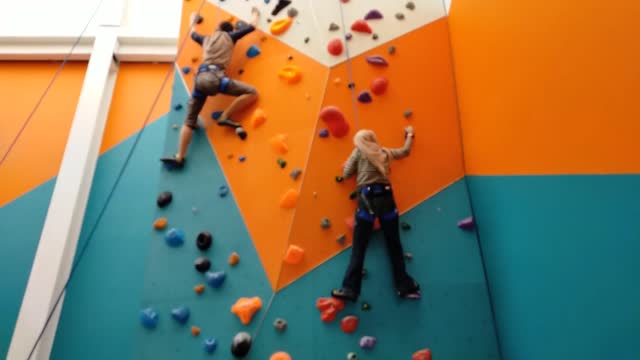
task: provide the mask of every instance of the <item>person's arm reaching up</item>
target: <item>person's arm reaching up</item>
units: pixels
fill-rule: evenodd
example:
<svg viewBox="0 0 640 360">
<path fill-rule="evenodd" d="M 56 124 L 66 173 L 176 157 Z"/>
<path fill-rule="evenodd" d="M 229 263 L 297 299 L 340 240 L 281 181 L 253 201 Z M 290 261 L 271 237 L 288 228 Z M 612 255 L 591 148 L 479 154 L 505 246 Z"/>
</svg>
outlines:
<svg viewBox="0 0 640 360">
<path fill-rule="evenodd" d="M 197 15 L 195 12 L 191 14 L 190 19 L 190 23 L 191 31 L 190 35 L 191 39 L 197 43 L 202 46 L 204 41 L 204 37 L 193 30 L 194 29 L 194 25 L 196 24 Z"/>
<path fill-rule="evenodd" d="M 410 155 L 410 151 L 413 143 L 414 131 L 413 127 L 409 126 L 410 127 L 405 128 L 406 136 L 405 143 L 403 147 L 395 149 L 390 149 L 390 156 L 394 159 L 400 159 L 408 157 Z"/>
<path fill-rule="evenodd" d="M 358 149 L 356 148 L 345 163 L 343 169 L 343 179 L 347 179 L 353 176 L 357 173 L 357 167 L 358 163 L 359 153 Z"/>
<path fill-rule="evenodd" d="M 256 29 L 260 13 L 258 9 L 255 6 L 252 10 L 252 19 L 249 25 L 240 30 L 229 33 L 234 43 L 241 39 L 248 34 L 252 32 Z"/>
</svg>

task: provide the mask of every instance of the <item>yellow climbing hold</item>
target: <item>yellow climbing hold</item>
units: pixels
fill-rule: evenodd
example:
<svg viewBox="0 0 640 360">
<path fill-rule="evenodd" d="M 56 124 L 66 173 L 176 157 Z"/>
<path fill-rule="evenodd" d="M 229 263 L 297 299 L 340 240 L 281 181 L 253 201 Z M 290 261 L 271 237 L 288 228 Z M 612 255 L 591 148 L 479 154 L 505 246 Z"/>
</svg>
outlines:
<svg viewBox="0 0 640 360">
<path fill-rule="evenodd" d="M 267 118 L 265 112 L 261 109 L 256 109 L 253 114 L 251 120 L 251 124 L 254 129 L 259 127 L 265 123 Z"/>
<path fill-rule="evenodd" d="M 278 72 L 278 76 L 282 79 L 286 80 L 289 84 L 295 84 L 299 82 L 302 78 L 302 73 L 300 68 L 294 65 L 288 65 L 286 66 L 285 66 Z"/>
<path fill-rule="evenodd" d="M 287 31 L 293 23 L 293 19 L 289 17 L 286 17 L 286 18 L 275 21 L 271 24 L 270 31 L 272 35 L 280 35 Z"/>
</svg>

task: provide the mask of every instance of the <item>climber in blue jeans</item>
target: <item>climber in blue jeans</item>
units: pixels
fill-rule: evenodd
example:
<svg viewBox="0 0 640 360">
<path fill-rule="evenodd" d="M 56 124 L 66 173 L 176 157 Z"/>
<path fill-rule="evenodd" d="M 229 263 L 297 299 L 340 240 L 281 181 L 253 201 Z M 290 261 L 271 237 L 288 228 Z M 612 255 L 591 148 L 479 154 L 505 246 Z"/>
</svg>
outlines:
<svg viewBox="0 0 640 360">
<path fill-rule="evenodd" d="M 381 147 L 374 132 L 370 130 L 360 130 L 354 137 L 355 148 L 344 166 L 343 177 L 347 179 L 357 174 L 358 202 L 353 238 L 351 258 L 343 280 L 342 287 L 331 292 L 332 296 L 344 300 L 357 301 L 361 291 L 362 275 L 366 250 L 373 231 L 375 218 L 379 219 L 384 236 L 389 257 L 391 261 L 394 282 L 397 295 L 403 298 L 414 299 L 421 299 L 420 286 L 406 271 L 402 246 L 399 233 L 399 215 L 393 195 L 392 187 L 388 177 L 390 172 L 390 161 L 404 158 L 409 156 L 414 137 L 413 127 L 406 127 L 405 132 L 406 138 L 404 146 L 398 149 L 389 149 Z"/>
</svg>

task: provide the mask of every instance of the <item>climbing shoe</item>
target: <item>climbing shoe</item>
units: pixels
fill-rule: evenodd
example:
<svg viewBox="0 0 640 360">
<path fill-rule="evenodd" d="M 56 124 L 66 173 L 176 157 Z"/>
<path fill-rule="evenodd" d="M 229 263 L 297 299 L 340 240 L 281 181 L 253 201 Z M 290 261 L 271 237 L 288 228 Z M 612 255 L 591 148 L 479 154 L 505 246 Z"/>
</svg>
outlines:
<svg viewBox="0 0 640 360">
<path fill-rule="evenodd" d="M 235 129 L 236 136 L 237 134 L 241 140 L 246 140 L 247 136 L 247 132 L 241 127 L 239 127 Z"/>
<path fill-rule="evenodd" d="M 229 119 L 226 119 L 222 120 L 217 120 L 218 125 L 220 126 L 224 126 L 234 128 L 240 128 L 241 126 L 240 124 Z"/>
<path fill-rule="evenodd" d="M 344 288 L 339 288 L 341 289 L 333 289 L 331 293 L 332 297 L 337 298 L 342 300 L 346 300 L 350 301 L 355 302 L 357 301 L 358 295 L 352 290 Z"/>
<path fill-rule="evenodd" d="M 174 156 L 171 157 L 167 157 L 159 159 L 168 170 L 178 169 L 182 169 L 186 160 L 184 159 L 179 160 Z"/>
<path fill-rule="evenodd" d="M 402 298 L 409 299 L 417 300 L 421 298 L 421 294 L 420 287 L 415 281 L 413 285 L 410 289 L 406 290 L 401 290 L 397 291 L 398 296 Z"/>
</svg>

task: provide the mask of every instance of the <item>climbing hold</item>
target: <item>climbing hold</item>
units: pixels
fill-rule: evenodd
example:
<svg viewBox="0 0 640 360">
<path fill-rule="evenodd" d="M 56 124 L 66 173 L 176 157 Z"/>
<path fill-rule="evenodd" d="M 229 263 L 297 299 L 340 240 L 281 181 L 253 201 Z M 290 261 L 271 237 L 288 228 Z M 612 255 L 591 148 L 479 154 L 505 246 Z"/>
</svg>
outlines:
<svg viewBox="0 0 640 360">
<path fill-rule="evenodd" d="M 151 308 L 147 308 L 147 309 L 142 310 L 140 314 L 140 321 L 143 326 L 150 329 L 155 328 L 157 325 L 159 320 L 159 316 L 157 312 Z"/>
<path fill-rule="evenodd" d="M 246 156 L 241 156 L 238 158 L 239 162 L 245 162 L 246 160 Z"/>
<path fill-rule="evenodd" d="M 207 272 L 205 275 L 205 280 L 208 285 L 212 287 L 217 289 L 221 287 L 226 279 L 226 275 L 224 271 L 220 271 L 218 272 Z"/>
<path fill-rule="evenodd" d="M 183 107 L 183 105 L 181 104 L 177 104 L 174 106 L 174 110 L 176 111 L 180 111 Z"/>
<path fill-rule="evenodd" d="M 272 19 L 271 18 L 267 18 L 267 23 L 271 23 L 272 21 Z"/>
<path fill-rule="evenodd" d="M 395 16 L 397 20 L 403 20 L 405 19 L 405 15 L 402 13 L 396 13 Z"/>
<path fill-rule="evenodd" d="M 231 160 L 232 158 L 233 160 L 234 155 L 232 154 L 228 154 L 227 157 L 227 159 Z"/>
<path fill-rule="evenodd" d="M 236 266 L 239 262 L 240 258 L 238 254 L 235 252 L 234 252 L 229 256 L 228 263 L 228 264 L 232 266 Z"/>
<path fill-rule="evenodd" d="M 363 311 L 367 311 L 371 310 L 371 306 L 370 304 L 366 302 L 362 302 L 361 307 L 361 308 Z"/>
<path fill-rule="evenodd" d="M 209 338 L 204 340 L 203 345 L 205 352 L 209 353 L 213 353 L 217 348 L 217 340 L 214 338 Z"/>
<path fill-rule="evenodd" d="M 475 226 L 475 222 L 473 217 L 468 217 L 458 222 L 458 226 L 460 229 L 467 230 L 473 230 Z"/>
<path fill-rule="evenodd" d="M 194 215 L 198 213 L 199 210 L 197 209 L 199 208 L 193 207 L 192 208 L 192 212 Z"/>
<path fill-rule="evenodd" d="M 291 356 L 288 353 L 280 351 L 271 355 L 270 359 L 268 360 L 292 360 Z"/>
<path fill-rule="evenodd" d="M 354 89 L 355 87 L 355 83 L 351 82 L 348 84 L 348 88 L 350 89 Z"/>
<path fill-rule="evenodd" d="M 235 130 L 235 134 L 242 140 L 246 140 L 247 136 L 247 132 L 241 127 L 237 127 Z"/>
<path fill-rule="evenodd" d="M 285 8 L 289 5 L 291 4 L 291 0 L 279 0 L 272 12 L 271 14 L 272 16 L 276 16 Z"/>
<path fill-rule="evenodd" d="M 294 245 L 289 245 L 289 246 L 284 257 L 284 262 L 291 265 L 295 265 L 300 263 L 303 259 L 304 255 L 304 249 L 298 246 Z"/>
<path fill-rule="evenodd" d="M 199 336 L 201 331 L 199 327 L 195 326 L 192 326 L 191 328 L 191 332 L 192 336 L 196 337 Z"/>
<path fill-rule="evenodd" d="M 251 45 L 248 49 L 246 53 L 246 56 L 249 58 L 254 58 L 261 54 L 261 52 L 258 46 L 256 45 Z"/>
<path fill-rule="evenodd" d="M 359 344 L 362 349 L 369 350 L 373 349 L 377 342 L 377 338 L 370 336 L 364 336 L 360 339 Z"/>
<path fill-rule="evenodd" d="M 200 24 L 202 23 L 204 19 L 201 15 L 197 14 L 194 20 L 194 21 L 196 24 Z"/>
<path fill-rule="evenodd" d="M 191 72 L 191 67 L 186 66 L 182 68 L 182 70 L 183 74 L 187 75 L 188 74 Z"/>
<path fill-rule="evenodd" d="M 203 232 L 205 231 L 198 233 L 196 240 L 196 244 L 198 248 L 199 249 L 203 251 L 209 249 L 211 245 L 213 240 L 212 235 L 208 232 Z"/>
<path fill-rule="evenodd" d="M 310 39 L 311 38 L 307 37 L 304 39 L 305 44 L 309 43 Z"/>
<path fill-rule="evenodd" d="M 357 360 L 358 358 L 357 354 L 353 352 L 351 352 L 347 354 L 347 360 Z"/>
<path fill-rule="evenodd" d="M 199 295 L 203 293 L 205 289 L 205 286 L 201 284 L 194 286 L 194 292 Z"/>
<path fill-rule="evenodd" d="M 287 17 L 276 21 L 272 23 L 270 27 L 270 31 L 272 35 L 281 35 L 287 31 L 290 27 L 293 22 L 293 20 L 291 17 Z"/>
<path fill-rule="evenodd" d="M 205 257 L 200 257 L 195 260 L 194 265 L 195 268 L 198 272 L 203 273 L 207 272 L 211 267 L 211 263 L 209 259 Z"/>
<path fill-rule="evenodd" d="M 366 20 L 370 20 L 383 19 L 383 15 L 379 10 L 375 9 L 372 10 L 371 10 L 365 15 L 364 19 Z"/>
<path fill-rule="evenodd" d="M 372 39 L 374 40 L 378 40 L 379 36 L 377 33 L 375 33 L 372 35 Z"/>
<path fill-rule="evenodd" d="M 407 222 L 403 222 L 405 221 L 401 222 L 401 229 L 405 231 L 407 231 L 411 230 L 412 226 Z"/>
<path fill-rule="evenodd" d="M 183 306 L 181 306 L 173 309 L 172 308 L 171 314 L 174 320 L 181 324 L 185 324 L 188 320 L 190 316 L 190 311 L 187 307 Z"/>
<path fill-rule="evenodd" d="M 223 185 L 219 187 L 218 193 L 219 197 L 223 198 L 227 196 L 229 192 L 229 188 L 227 186 Z"/>
<path fill-rule="evenodd" d="M 336 31 L 340 29 L 340 27 L 336 24 L 332 22 L 329 27 L 329 31 Z"/>
<path fill-rule="evenodd" d="M 336 238 L 336 242 L 341 245 L 344 245 L 346 241 L 346 236 L 345 234 L 341 234 Z"/>
<path fill-rule="evenodd" d="M 251 298 L 242 298 L 238 299 L 232 307 L 231 312 L 239 318 L 243 325 L 248 325 L 251 321 L 255 313 L 260 310 L 262 306 L 262 300 L 258 297 Z"/>
<path fill-rule="evenodd" d="M 342 176 L 336 176 L 335 179 L 336 182 L 341 183 L 345 180 L 344 179 Z"/>
<path fill-rule="evenodd" d="M 211 118 L 215 120 L 219 120 L 221 117 L 223 113 L 223 111 L 215 111 L 211 113 Z"/>
<path fill-rule="evenodd" d="M 411 261 L 413 258 L 413 254 L 409 252 L 405 252 L 407 253 L 404 253 L 404 257 L 406 261 Z"/>
<path fill-rule="evenodd" d="M 422 349 L 412 354 L 412 360 L 431 360 L 432 358 L 432 353 L 430 349 Z"/>
<path fill-rule="evenodd" d="M 389 46 L 387 50 L 390 55 L 392 55 L 396 53 L 397 48 L 395 46 L 391 45 L 392 46 Z"/>
<path fill-rule="evenodd" d="M 238 72 L 239 75 L 242 75 L 244 73 L 244 69 L 239 69 Z"/>
<path fill-rule="evenodd" d="M 324 322 L 332 322 L 336 317 L 339 312 L 344 309 L 345 306 L 343 301 L 336 298 L 331 297 L 329 298 L 319 298 L 316 302 L 316 306 L 321 313 L 321 320 Z"/>
<path fill-rule="evenodd" d="M 388 79 L 384 77 L 378 77 L 372 81 L 370 88 L 372 93 L 378 96 L 379 96 L 383 95 L 386 91 L 388 87 L 388 83 L 389 83 Z"/>
<path fill-rule="evenodd" d="M 366 61 L 370 64 L 376 66 L 383 66 L 385 67 L 389 65 L 385 58 L 379 55 L 373 55 L 375 56 L 370 56 L 366 57 Z"/>
<path fill-rule="evenodd" d="M 358 96 L 358 101 L 361 103 L 371 103 L 373 99 L 368 91 L 364 90 L 366 91 L 362 91 Z"/>
<path fill-rule="evenodd" d="M 348 4 L 349 0 L 341 0 L 341 2 L 346 4 L 347 2 Z"/>
<path fill-rule="evenodd" d="M 313 192 L 312 195 L 314 198 L 317 198 L 318 194 L 317 192 Z"/>
<path fill-rule="evenodd" d="M 283 155 L 288 153 L 289 149 L 287 143 L 286 145 L 287 135 L 283 134 L 278 134 L 276 135 L 270 139 L 270 143 L 273 149 L 278 153 Z"/>
<path fill-rule="evenodd" d="M 192 63 L 194 63 L 194 64 L 198 62 L 199 60 L 200 59 L 196 56 L 195 56 L 191 58 Z"/>
<path fill-rule="evenodd" d="M 415 10 L 416 6 L 414 2 L 413 1 L 409 1 L 405 6 L 407 9 L 411 10 Z"/>
<path fill-rule="evenodd" d="M 171 228 L 165 235 L 165 240 L 168 246 L 173 247 L 178 247 L 183 245 L 184 243 L 185 234 L 184 231 L 180 230 L 181 229 Z"/>
<path fill-rule="evenodd" d="M 321 110 L 319 116 L 327 125 L 331 134 L 336 137 L 341 138 L 345 136 L 349 133 L 349 125 L 346 121 L 344 115 L 340 109 L 334 106 L 328 106 Z"/>
<path fill-rule="evenodd" d="M 297 180 L 302 173 L 302 170 L 298 168 L 295 169 L 291 171 L 290 176 L 295 182 Z"/>
<path fill-rule="evenodd" d="M 281 79 L 286 80 L 290 84 L 295 84 L 299 82 L 302 78 L 302 73 L 299 67 L 292 65 L 287 65 L 279 70 L 278 75 Z"/>
<path fill-rule="evenodd" d="M 180 127 L 176 124 L 173 124 L 172 127 L 175 131 L 177 129 Z"/>
<path fill-rule="evenodd" d="M 354 192 L 350 193 L 349 198 L 351 200 L 355 200 L 358 196 L 358 191 L 352 191 Z"/>
<path fill-rule="evenodd" d="M 277 162 L 281 169 L 284 169 L 286 167 L 287 163 L 286 161 L 280 158 L 279 159 L 278 157 Z"/>
<path fill-rule="evenodd" d="M 319 131 L 319 137 L 322 138 L 328 138 L 329 136 L 329 130 L 325 128 Z"/>
<path fill-rule="evenodd" d="M 342 41 L 338 38 L 333 38 L 328 44 L 327 49 L 330 54 L 334 56 L 338 56 L 342 54 L 343 50 L 343 46 Z"/>
<path fill-rule="evenodd" d="M 291 18 L 295 18 L 298 14 L 299 13 L 297 9 L 293 7 L 291 8 L 289 8 L 287 12 L 287 16 Z"/>
<path fill-rule="evenodd" d="M 413 111 L 409 109 L 410 110 L 406 110 L 403 114 L 403 116 L 407 119 L 408 119 L 413 116 Z"/>
<path fill-rule="evenodd" d="M 282 197 L 280 200 L 280 206 L 281 208 L 290 209 L 294 208 L 296 205 L 299 195 L 298 191 L 295 189 L 289 189 Z"/>
<path fill-rule="evenodd" d="M 231 346 L 231 352 L 233 356 L 241 358 L 246 356 L 249 352 L 251 348 L 252 342 L 251 335 L 245 332 L 240 332 L 234 336 Z"/>
<path fill-rule="evenodd" d="M 286 330 L 288 325 L 285 319 L 277 318 L 274 322 L 274 324 L 273 325 L 276 330 L 281 333 L 285 331 Z"/>
<path fill-rule="evenodd" d="M 357 317 L 352 315 L 344 317 L 341 321 L 341 328 L 343 332 L 348 333 L 352 333 L 356 331 L 359 321 Z"/>
<path fill-rule="evenodd" d="M 371 34 L 373 31 L 365 20 L 359 19 L 354 22 L 351 27 L 351 30 L 357 32 Z"/>
<path fill-rule="evenodd" d="M 346 41 L 350 41 L 353 37 L 353 34 L 349 32 L 350 33 L 346 33 L 345 35 L 345 39 Z"/>
<path fill-rule="evenodd" d="M 331 227 L 331 223 L 330 219 L 326 218 L 323 218 L 320 224 L 321 228 L 326 229 L 332 228 Z"/>
<path fill-rule="evenodd" d="M 247 22 L 240 20 L 235 24 L 235 30 L 238 31 L 248 27 L 250 25 Z"/>
<path fill-rule="evenodd" d="M 170 204 L 172 200 L 172 193 L 167 191 L 159 194 L 157 198 L 157 206 L 161 208 L 163 208 Z"/>
<path fill-rule="evenodd" d="M 154 229 L 158 230 L 162 230 L 165 229 L 168 223 L 167 219 L 165 218 L 158 218 L 154 223 L 153 225 Z"/>
</svg>

